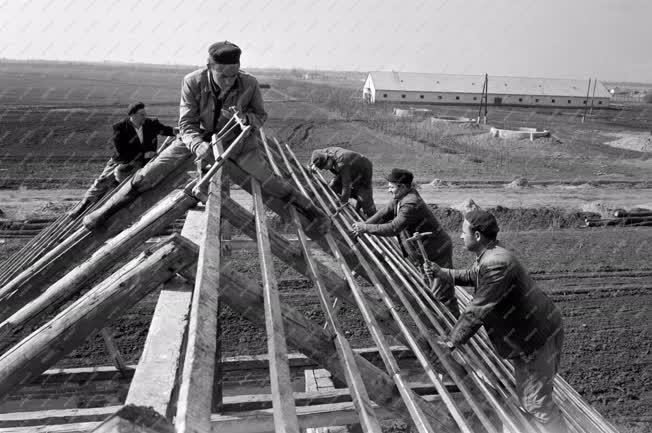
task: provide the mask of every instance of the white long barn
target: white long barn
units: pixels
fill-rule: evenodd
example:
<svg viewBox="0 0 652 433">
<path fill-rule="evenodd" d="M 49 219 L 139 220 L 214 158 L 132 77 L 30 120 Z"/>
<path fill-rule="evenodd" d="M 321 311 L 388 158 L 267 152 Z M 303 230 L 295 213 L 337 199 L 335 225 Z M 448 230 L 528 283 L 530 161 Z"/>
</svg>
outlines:
<svg viewBox="0 0 652 433">
<path fill-rule="evenodd" d="M 363 90 L 363 100 L 370 103 L 384 102 L 418 104 L 480 104 L 484 81 L 484 75 L 465 75 L 393 72 L 370 72 L 365 82 Z M 583 107 L 589 103 L 593 93 L 593 81 L 587 102 L 587 94 L 588 80 L 557 79 L 495 76 L 488 77 L 488 105 L 497 105 L 568 107 Z M 608 105 L 611 95 L 602 83 L 598 82 L 595 89 L 594 107 L 603 107 Z"/>
</svg>

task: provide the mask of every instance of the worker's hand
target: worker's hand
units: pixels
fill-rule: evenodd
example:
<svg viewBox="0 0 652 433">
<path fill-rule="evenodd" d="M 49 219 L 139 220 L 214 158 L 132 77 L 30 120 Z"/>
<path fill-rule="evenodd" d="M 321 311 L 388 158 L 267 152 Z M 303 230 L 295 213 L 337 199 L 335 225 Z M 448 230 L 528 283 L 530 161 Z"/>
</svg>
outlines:
<svg viewBox="0 0 652 433">
<path fill-rule="evenodd" d="M 367 227 L 366 223 L 360 222 L 356 222 L 352 225 L 352 229 L 353 231 L 356 235 L 360 235 L 366 233 L 367 233 Z"/>
<path fill-rule="evenodd" d="M 441 267 L 437 264 L 431 261 L 427 260 L 426 259 L 423 265 L 424 273 L 430 277 L 432 278 L 436 278 L 438 277 L 441 270 Z"/>
<path fill-rule="evenodd" d="M 313 164 L 310 164 L 309 169 L 311 172 L 316 173 L 318 171 L 317 167 Z"/>
<path fill-rule="evenodd" d="M 451 356 L 457 363 L 462 365 L 466 365 L 466 359 L 460 351 L 458 347 L 457 348 L 449 337 L 443 337 L 437 340 L 437 344 L 449 351 Z"/>
<path fill-rule="evenodd" d="M 178 127 L 173 127 L 173 133 L 175 136 L 179 134 L 180 131 Z"/>
<path fill-rule="evenodd" d="M 195 154 L 199 159 L 208 160 L 210 157 L 212 152 L 210 143 L 205 142 L 201 142 L 195 149 Z"/>
<path fill-rule="evenodd" d="M 148 151 L 150 152 L 145 152 L 143 156 L 144 156 L 145 160 L 149 160 L 156 156 L 156 152 L 152 151 Z"/>
</svg>

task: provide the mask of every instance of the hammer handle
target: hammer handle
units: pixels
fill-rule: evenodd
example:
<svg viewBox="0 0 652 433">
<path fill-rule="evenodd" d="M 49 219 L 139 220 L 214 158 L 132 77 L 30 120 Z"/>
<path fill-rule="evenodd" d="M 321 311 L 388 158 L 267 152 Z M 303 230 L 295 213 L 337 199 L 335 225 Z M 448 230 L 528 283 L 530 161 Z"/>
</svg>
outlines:
<svg viewBox="0 0 652 433">
<path fill-rule="evenodd" d="M 419 237 L 417 240 L 418 245 L 424 261 L 424 265 L 428 260 L 429 262 L 426 252 L 425 248 L 421 239 Z M 426 278 L 428 283 L 429 289 L 432 285 L 432 279 L 431 281 L 430 275 L 426 274 Z"/>
</svg>

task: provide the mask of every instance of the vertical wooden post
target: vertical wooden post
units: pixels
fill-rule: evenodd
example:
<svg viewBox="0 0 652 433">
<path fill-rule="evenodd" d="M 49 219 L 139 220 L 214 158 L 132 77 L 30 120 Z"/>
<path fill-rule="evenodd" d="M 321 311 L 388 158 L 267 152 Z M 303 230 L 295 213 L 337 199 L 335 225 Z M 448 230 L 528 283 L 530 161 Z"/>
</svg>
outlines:
<svg viewBox="0 0 652 433">
<path fill-rule="evenodd" d="M 589 78 L 589 82 L 588 82 L 586 98 L 584 106 L 584 110 L 582 118 L 581 123 L 584 123 L 587 112 L 589 101 L 588 102 L 589 97 L 589 94 L 591 86 L 591 78 Z"/>
<path fill-rule="evenodd" d="M 596 90 L 597 78 L 594 78 L 593 89 L 590 106 L 589 115 L 591 115 L 594 102 L 595 92 Z"/>
<path fill-rule="evenodd" d="M 257 180 L 252 179 L 252 187 L 256 220 L 257 239 L 263 279 L 263 289 L 265 309 L 265 321 L 267 333 L 271 387 L 274 415 L 275 431 L 282 433 L 299 433 L 298 421 L 296 411 L 287 356 L 287 350 L 281 308 L 276 279 L 273 267 L 271 250 L 260 185 Z"/>
</svg>

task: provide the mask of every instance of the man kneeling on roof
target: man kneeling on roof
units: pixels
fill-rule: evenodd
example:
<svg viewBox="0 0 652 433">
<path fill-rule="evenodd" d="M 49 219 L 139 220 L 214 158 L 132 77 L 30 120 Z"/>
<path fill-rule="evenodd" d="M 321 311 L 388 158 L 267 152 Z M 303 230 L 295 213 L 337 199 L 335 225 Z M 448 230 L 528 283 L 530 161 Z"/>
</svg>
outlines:
<svg viewBox="0 0 652 433">
<path fill-rule="evenodd" d="M 408 170 L 393 168 L 387 179 L 389 192 L 394 196 L 386 206 L 364 222 L 353 223 L 352 229 L 358 234 L 367 233 L 379 236 L 397 236 L 404 256 L 408 258 L 420 269 L 425 261 L 434 262 L 441 266 L 452 267 L 452 241 L 429 207 L 423 200 L 413 185 L 413 174 Z M 455 317 L 459 316 L 459 309 L 453 285 L 447 281 L 439 279 L 434 279 L 431 288 L 434 298 L 447 306 L 450 311 Z M 408 241 L 416 232 L 422 233 L 429 232 L 433 233 L 422 241 L 427 257 L 422 257 L 418 247 L 414 242 Z"/>
<path fill-rule="evenodd" d="M 559 368 L 564 335 L 561 313 L 555 304 L 536 285 L 525 268 L 512 252 L 503 247 L 497 240 L 499 229 L 495 216 L 486 211 L 477 208 L 465 214 L 461 236 L 467 249 L 476 254 L 476 262 L 467 269 L 452 269 L 433 263 L 426 263 L 425 268 L 430 275 L 453 284 L 476 287 L 473 298 L 454 326 L 449 337 L 442 341 L 452 352 L 462 347 L 483 325 L 498 355 L 509 360 L 513 364 L 517 394 L 522 408 L 538 422 L 546 433 L 567 433 L 567 427 L 560 411 L 553 399 L 553 380 Z"/>
<path fill-rule="evenodd" d="M 68 213 L 72 218 L 76 218 L 108 192 L 113 189 L 121 182 L 138 169 L 142 167 L 156 155 L 158 143 L 157 135 L 174 136 L 178 133 L 178 128 L 164 125 L 157 119 L 148 118 L 144 103 L 136 102 L 129 105 L 127 112 L 128 117 L 113 125 L 113 135 L 112 140 L 114 148 L 114 154 L 107 162 L 102 172 L 85 194 L 81 202 Z"/>
<path fill-rule="evenodd" d="M 329 185 L 340 197 L 342 203 L 348 203 L 350 198 L 356 199 L 356 210 L 362 209 L 365 218 L 369 218 L 376 213 L 373 197 L 372 183 L 373 167 L 372 162 L 362 154 L 339 147 L 334 146 L 313 151 L 311 159 L 311 169 L 330 170 L 334 175 Z"/>
</svg>

